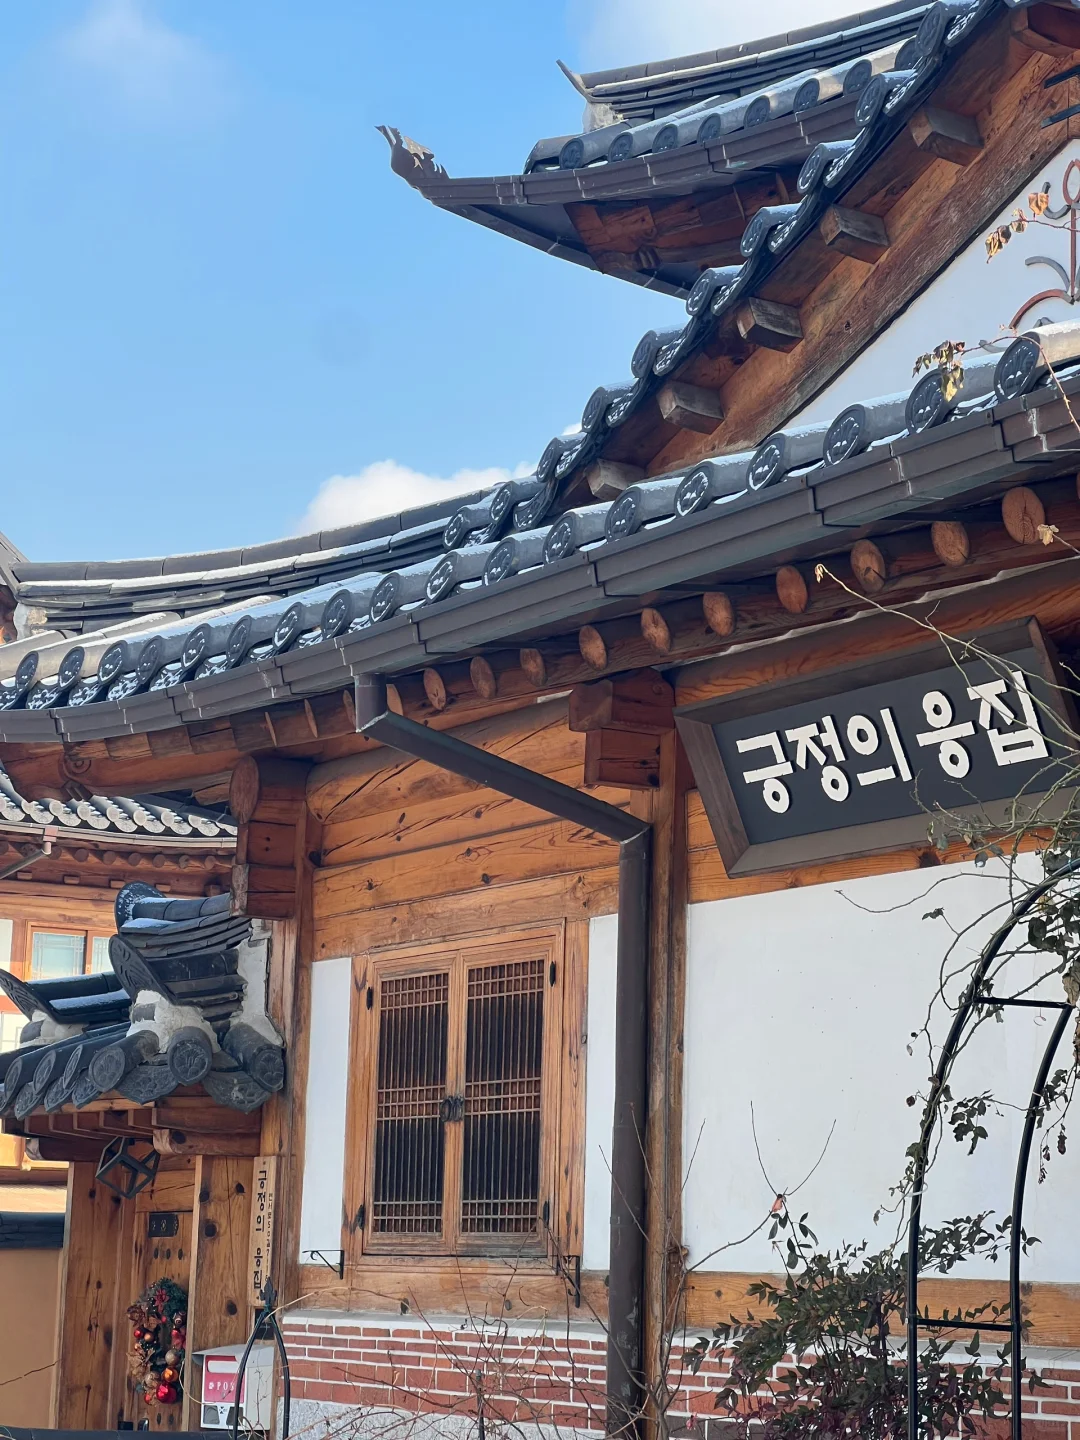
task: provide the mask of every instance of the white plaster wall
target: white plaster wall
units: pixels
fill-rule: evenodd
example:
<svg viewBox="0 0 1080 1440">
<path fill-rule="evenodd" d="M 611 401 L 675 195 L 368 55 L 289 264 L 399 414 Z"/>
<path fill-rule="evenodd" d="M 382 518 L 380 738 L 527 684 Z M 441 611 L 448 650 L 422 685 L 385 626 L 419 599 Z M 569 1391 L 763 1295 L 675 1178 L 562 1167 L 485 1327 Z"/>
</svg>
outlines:
<svg viewBox="0 0 1080 1440">
<path fill-rule="evenodd" d="M 1061 183 L 1068 163 L 1080 157 L 1080 140 L 1070 142 L 1003 208 L 996 220 L 929 285 L 891 325 L 857 357 L 841 376 L 800 414 L 801 422 L 830 421 L 850 404 L 879 396 L 910 390 L 914 383 L 912 372 L 915 358 L 945 340 L 963 340 L 970 346 L 1000 338 L 1023 303 L 1041 291 L 1061 287 L 1061 279 L 1045 265 L 1029 266 L 1025 261 L 1043 254 L 1069 267 L 1069 233 L 1034 225 L 1014 237 L 1002 253 L 988 263 L 984 243 L 985 235 L 1010 219 L 1014 209 L 1046 180 L 1051 181 L 1051 204 L 1055 209 L 1063 205 Z M 1044 316 L 1056 321 L 1080 318 L 1080 309 L 1059 299 L 1040 302 L 1021 323 L 1022 329 Z M 1072 177 L 1073 196 L 1080 194 L 1080 174 Z"/>
<path fill-rule="evenodd" d="M 582 1264 L 585 1269 L 607 1271 L 609 1255 L 610 1171 L 615 1079 L 615 985 L 617 962 L 617 915 L 594 918 L 590 923 L 588 967 L 584 1219 Z"/>
<path fill-rule="evenodd" d="M 895 1233 L 889 1216 L 872 1218 L 904 1171 L 904 1150 L 916 1137 L 919 1111 L 904 1103 L 931 1074 L 925 1046 L 910 1040 L 926 1013 L 951 936 L 1008 896 L 1002 869 L 950 866 L 690 906 L 686 1013 L 684 1234 L 692 1265 L 739 1271 L 779 1268 L 765 1231 L 730 1249 L 721 1249 L 758 1227 L 778 1190 L 791 1191 L 810 1173 L 836 1123 L 821 1165 L 790 1202 L 793 1211 L 807 1212 L 823 1246 L 865 1239 L 878 1248 Z M 989 1122 L 990 1136 L 971 1157 L 948 1136 L 929 1181 L 926 1223 L 992 1209 L 1000 1219 L 1009 1213 L 1021 1116 L 1011 1111 Z M 1080 1190 L 1080 1123 L 1064 1158 L 1054 1152 L 1045 1184 L 1037 1184 L 1037 1157 L 1033 1162 L 1024 1227 L 1043 1241 L 1025 1261 L 1025 1279 L 1080 1282 L 1080 1243 L 1075 1222 L 1076 1197 Z M 1026 1104 L 1053 1012 L 1014 1009 L 1002 1025 L 983 1026 L 955 1072 L 954 1093 L 975 1094 L 987 1089 L 1021 1109 Z M 1003 913 L 1002 909 L 957 941 L 957 959 L 975 956 Z M 1030 958 L 1011 961 L 1011 985 L 1034 970 Z M 939 1006 L 933 1031 L 940 1041 L 950 1018 Z M 1060 980 L 1039 993 L 1060 997 Z M 1066 1061 L 1072 1036 L 1065 1036 L 1059 1054 Z M 942 906 L 946 919 L 922 918 Z M 755 1155 L 755 1129 L 765 1173 Z"/>
<path fill-rule="evenodd" d="M 311 968 L 311 1008 L 309 1062 L 306 1099 L 305 1149 L 299 1247 L 302 1261 L 311 1250 L 333 1251 L 341 1248 L 351 996 L 352 990 L 352 960 L 344 958 L 314 961 Z"/>
<path fill-rule="evenodd" d="M 0 917 L 0 969 L 11 970 L 11 954 L 13 930 L 13 920 Z"/>
</svg>

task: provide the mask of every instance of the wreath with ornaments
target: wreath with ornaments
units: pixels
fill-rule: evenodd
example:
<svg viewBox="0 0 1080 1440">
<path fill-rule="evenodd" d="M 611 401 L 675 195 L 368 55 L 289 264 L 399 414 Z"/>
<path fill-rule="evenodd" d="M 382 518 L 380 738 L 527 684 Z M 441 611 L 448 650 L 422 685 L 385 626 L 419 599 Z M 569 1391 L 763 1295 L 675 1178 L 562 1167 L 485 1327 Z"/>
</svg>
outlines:
<svg viewBox="0 0 1080 1440">
<path fill-rule="evenodd" d="M 183 1288 L 168 1278 L 162 1278 L 151 1284 L 126 1313 L 132 1324 L 132 1349 L 130 1361 L 130 1372 L 136 1384 L 141 1387 L 146 1405 L 169 1405 L 178 1403 L 181 1398 L 186 1339 L 187 1295 Z"/>
</svg>

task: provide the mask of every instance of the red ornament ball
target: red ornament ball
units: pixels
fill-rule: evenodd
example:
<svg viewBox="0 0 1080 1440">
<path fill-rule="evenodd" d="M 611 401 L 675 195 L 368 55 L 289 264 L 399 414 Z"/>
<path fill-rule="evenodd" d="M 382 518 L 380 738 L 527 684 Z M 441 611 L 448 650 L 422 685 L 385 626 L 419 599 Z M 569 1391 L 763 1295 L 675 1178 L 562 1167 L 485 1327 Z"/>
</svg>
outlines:
<svg viewBox="0 0 1080 1440">
<path fill-rule="evenodd" d="M 173 1403 L 176 1398 L 176 1386 L 162 1381 L 158 1386 L 156 1392 L 157 1400 L 161 1403 Z"/>
</svg>

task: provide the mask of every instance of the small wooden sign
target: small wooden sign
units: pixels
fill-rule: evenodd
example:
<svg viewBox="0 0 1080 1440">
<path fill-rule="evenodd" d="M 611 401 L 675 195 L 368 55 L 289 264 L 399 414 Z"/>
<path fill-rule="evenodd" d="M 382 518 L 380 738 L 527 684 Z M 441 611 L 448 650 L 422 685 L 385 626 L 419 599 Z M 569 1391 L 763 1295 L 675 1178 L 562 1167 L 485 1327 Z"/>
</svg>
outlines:
<svg viewBox="0 0 1080 1440">
<path fill-rule="evenodd" d="M 254 1163 L 254 1170 L 249 1253 L 250 1303 L 257 1306 L 262 1303 L 262 1290 L 270 1276 L 271 1270 L 278 1156 L 258 1156 Z"/>
</svg>

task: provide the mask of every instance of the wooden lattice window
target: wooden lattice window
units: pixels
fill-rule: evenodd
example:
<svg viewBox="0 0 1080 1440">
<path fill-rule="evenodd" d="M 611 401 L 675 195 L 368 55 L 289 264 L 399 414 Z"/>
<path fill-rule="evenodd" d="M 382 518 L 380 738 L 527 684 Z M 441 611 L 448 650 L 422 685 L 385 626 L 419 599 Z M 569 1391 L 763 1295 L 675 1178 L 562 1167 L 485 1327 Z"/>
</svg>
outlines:
<svg viewBox="0 0 1080 1440">
<path fill-rule="evenodd" d="M 561 953 L 555 934 L 544 932 L 535 937 L 365 959 L 358 963 L 359 1014 L 354 1053 L 358 1062 L 350 1128 L 355 1141 L 353 1232 L 365 1253 L 471 1254 L 541 1251 L 550 1249 L 560 1108 L 559 1055 L 563 1000 Z"/>
</svg>

